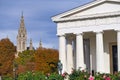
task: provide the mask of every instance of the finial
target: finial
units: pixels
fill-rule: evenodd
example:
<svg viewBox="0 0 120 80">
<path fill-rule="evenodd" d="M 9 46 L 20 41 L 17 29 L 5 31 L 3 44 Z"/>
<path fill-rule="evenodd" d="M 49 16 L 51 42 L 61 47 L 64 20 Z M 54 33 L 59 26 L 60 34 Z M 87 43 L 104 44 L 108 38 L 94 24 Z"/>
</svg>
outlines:
<svg viewBox="0 0 120 80">
<path fill-rule="evenodd" d="M 29 50 L 33 50 L 32 39 L 30 37 L 30 43 Z"/>
<path fill-rule="evenodd" d="M 42 48 L 42 42 L 40 38 L 39 48 Z"/>
<path fill-rule="evenodd" d="M 21 12 L 22 15 L 22 19 L 23 17 L 23 10 L 22 13 Z"/>
</svg>

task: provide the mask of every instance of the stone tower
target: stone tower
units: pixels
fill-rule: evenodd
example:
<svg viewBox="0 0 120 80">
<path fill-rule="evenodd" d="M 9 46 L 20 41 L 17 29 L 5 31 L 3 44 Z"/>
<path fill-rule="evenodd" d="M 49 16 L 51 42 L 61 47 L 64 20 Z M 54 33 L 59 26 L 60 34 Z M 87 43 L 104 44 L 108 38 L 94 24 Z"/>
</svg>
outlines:
<svg viewBox="0 0 120 80">
<path fill-rule="evenodd" d="M 42 41 L 40 39 L 39 48 L 42 48 Z"/>
<path fill-rule="evenodd" d="M 32 38 L 31 40 L 30 38 L 30 43 L 29 50 L 33 50 Z"/>
<path fill-rule="evenodd" d="M 21 52 L 27 49 L 27 44 L 26 46 L 27 38 L 27 34 L 24 22 L 24 17 L 22 12 L 22 14 L 20 24 L 19 31 L 18 29 L 17 42 L 17 53 L 20 52 Z"/>
</svg>

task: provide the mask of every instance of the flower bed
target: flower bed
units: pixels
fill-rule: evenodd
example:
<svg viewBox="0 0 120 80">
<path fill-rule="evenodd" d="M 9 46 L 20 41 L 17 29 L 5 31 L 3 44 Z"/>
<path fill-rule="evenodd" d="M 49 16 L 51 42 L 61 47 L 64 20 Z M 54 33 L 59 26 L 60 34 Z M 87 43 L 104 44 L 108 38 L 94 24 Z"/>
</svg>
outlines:
<svg viewBox="0 0 120 80">
<path fill-rule="evenodd" d="M 90 74 L 87 72 L 78 70 L 74 70 L 71 74 L 68 75 L 67 73 L 63 73 L 62 75 L 56 74 L 58 73 L 53 73 L 51 74 L 49 73 L 45 75 L 43 73 L 39 72 L 33 72 L 35 73 L 31 72 L 26 72 L 18 75 L 16 79 L 14 80 L 64 80 L 67 76 L 68 80 L 120 80 L 120 71 L 119 73 L 111 74 L 105 74 L 95 73 L 94 75 Z M 5 76 L 1 78 L 3 79 L 1 80 L 13 80 L 13 78 Z"/>
</svg>

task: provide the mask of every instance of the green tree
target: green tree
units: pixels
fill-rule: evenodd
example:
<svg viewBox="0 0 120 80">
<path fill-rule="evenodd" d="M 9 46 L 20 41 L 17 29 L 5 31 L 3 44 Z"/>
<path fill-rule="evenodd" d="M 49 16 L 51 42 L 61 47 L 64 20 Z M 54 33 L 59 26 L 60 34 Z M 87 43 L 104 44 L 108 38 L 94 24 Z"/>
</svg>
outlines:
<svg viewBox="0 0 120 80">
<path fill-rule="evenodd" d="M 24 51 L 20 53 L 19 54 L 17 58 L 15 59 L 15 63 L 16 62 L 18 66 L 18 71 L 17 69 L 18 73 L 19 73 L 27 71 L 31 71 L 34 70 L 34 61 L 35 63 L 34 58 L 34 51 L 32 50 L 27 50 L 25 51 Z"/>
<path fill-rule="evenodd" d="M 34 62 L 34 51 L 29 50 L 25 50 L 27 51 L 24 51 L 18 54 L 18 58 L 17 56 L 16 61 L 19 65 L 20 64 L 24 65 L 28 62 Z"/>
</svg>

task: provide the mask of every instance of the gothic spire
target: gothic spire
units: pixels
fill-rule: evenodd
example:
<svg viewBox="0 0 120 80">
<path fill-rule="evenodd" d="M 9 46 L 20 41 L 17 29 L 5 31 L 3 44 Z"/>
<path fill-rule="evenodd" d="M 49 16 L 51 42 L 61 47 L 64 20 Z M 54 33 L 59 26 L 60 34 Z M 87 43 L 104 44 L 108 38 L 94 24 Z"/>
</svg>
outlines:
<svg viewBox="0 0 120 80">
<path fill-rule="evenodd" d="M 21 15 L 22 19 L 24 17 L 23 14 L 23 10 L 22 13 L 22 17 Z"/>
<path fill-rule="evenodd" d="M 20 26 L 18 31 L 17 40 L 17 55 L 19 51 L 20 52 L 21 52 L 26 50 L 27 48 L 27 43 L 26 45 L 27 38 L 27 34 L 24 22 L 24 20 L 23 11 L 21 15 Z"/>
<path fill-rule="evenodd" d="M 39 48 L 42 48 L 42 42 L 40 38 Z"/>
<path fill-rule="evenodd" d="M 30 43 L 29 50 L 33 50 L 32 38 L 31 40 L 30 38 Z"/>
<path fill-rule="evenodd" d="M 26 34 L 26 27 L 25 29 L 24 18 L 23 13 L 22 11 L 21 18 L 20 25 L 19 32 L 25 32 Z"/>
</svg>

